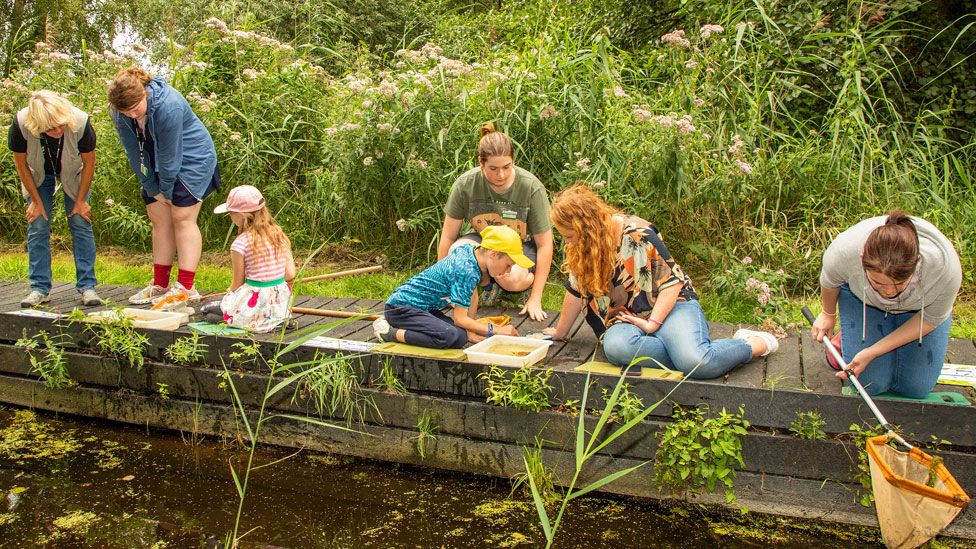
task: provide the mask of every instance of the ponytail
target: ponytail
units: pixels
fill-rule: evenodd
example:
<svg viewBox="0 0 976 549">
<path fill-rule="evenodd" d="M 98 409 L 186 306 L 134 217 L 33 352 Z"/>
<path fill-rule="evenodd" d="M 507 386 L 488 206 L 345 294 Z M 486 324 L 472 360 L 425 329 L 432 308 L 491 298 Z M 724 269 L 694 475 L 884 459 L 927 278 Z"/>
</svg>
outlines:
<svg viewBox="0 0 976 549">
<path fill-rule="evenodd" d="M 119 111 L 129 111 L 146 96 L 145 86 L 152 80 L 152 75 L 140 67 L 128 67 L 119 71 L 108 87 L 108 98 L 111 105 Z"/>
<path fill-rule="evenodd" d="M 503 132 L 496 130 L 493 123 L 489 122 L 480 127 L 480 133 L 481 136 L 478 147 L 478 157 L 481 164 L 486 163 L 489 158 L 497 156 L 509 157 L 514 160 L 513 145 L 511 138 Z"/>
<path fill-rule="evenodd" d="M 911 277 L 915 270 L 919 256 L 919 243 L 917 230 L 910 217 L 902 211 L 896 210 L 889 214 L 884 224 L 871 232 L 865 241 L 862 257 L 862 266 L 864 270 L 878 273 L 897 281 L 903 281 Z"/>
</svg>

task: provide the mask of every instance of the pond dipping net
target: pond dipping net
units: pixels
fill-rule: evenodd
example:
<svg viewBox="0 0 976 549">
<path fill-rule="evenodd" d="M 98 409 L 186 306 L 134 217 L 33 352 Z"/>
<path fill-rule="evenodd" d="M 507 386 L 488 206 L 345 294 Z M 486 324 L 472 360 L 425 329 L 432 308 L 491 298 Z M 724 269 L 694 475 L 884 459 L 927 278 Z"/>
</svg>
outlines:
<svg viewBox="0 0 976 549">
<path fill-rule="evenodd" d="M 888 548 L 915 548 L 925 543 L 946 528 L 969 502 L 969 498 L 943 464 L 939 462 L 933 469 L 931 456 L 914 446 L 908 453 L 888 445 L 889 438 L 886 434 L 868 439 L 867 446 L 877 513 L 884 542 Z"/>
</svg>

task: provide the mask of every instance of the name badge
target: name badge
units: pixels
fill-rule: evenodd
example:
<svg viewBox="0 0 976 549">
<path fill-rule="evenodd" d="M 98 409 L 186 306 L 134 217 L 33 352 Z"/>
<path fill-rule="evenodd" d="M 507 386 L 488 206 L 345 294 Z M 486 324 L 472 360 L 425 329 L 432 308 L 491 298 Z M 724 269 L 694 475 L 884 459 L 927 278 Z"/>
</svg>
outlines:
<svg viewBox="0 0 976 549">
<path fill-rule="evenodd" d="M 517 218 L 517 212 L 509 210 L 502 210 L 501 215 L 502 219 L 511 220 L 516 220 Z"/>
<path fill-rule="evenodd" d="M 141 164 L 141 166 L 140 167 L 142 176 L 144 177 L 148 176 L 148 172 L 147 168 L 145 164 Z"/>
</svg>

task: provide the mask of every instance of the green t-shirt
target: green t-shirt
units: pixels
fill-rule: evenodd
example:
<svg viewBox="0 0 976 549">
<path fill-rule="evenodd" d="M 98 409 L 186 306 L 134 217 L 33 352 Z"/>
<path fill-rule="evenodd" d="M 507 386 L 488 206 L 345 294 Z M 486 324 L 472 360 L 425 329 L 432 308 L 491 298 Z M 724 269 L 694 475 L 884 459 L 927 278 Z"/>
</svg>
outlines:
<svg viewBox="0 0 976 549">
<path fill-rule="evenodd" d="M 473 168 L 459 177 L 454 184 L 445 207 L 445 214 L 452 218 L 469 220 L 476 231 L 480 233 L 487 226 L 503 224 L 517 231 L 525 242 L 535 235 L 543 233 L 551 228 L 549 213 L 550 204 L 545 187 L 534 175 L 517 166 L 515 180 L 506 193 L 499 194 L 494 191 L 479 168 Z"/>
</svg>

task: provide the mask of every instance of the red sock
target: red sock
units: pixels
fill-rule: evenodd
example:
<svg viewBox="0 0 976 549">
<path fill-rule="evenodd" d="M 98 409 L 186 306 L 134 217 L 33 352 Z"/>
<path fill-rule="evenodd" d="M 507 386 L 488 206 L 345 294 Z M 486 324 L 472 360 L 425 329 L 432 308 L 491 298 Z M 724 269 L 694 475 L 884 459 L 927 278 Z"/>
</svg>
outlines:
<svg viewBox="0 0 976 549">
<path fill-rule="evenodd" d="M 153 264 L 153 284 L 160 287 L 167 288 L 169 284 L 172 267 L 172 265 L 167 265 Z"/>
<path fill-rule="evenodd" d="M 177 280 L 184 288 L 188 290 L 192 288 L 194 283 L 195 271 L 186 270 L 182 269 L 178 269 L 178 273 Z"/>
</svg>

